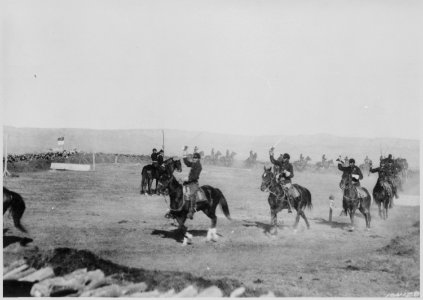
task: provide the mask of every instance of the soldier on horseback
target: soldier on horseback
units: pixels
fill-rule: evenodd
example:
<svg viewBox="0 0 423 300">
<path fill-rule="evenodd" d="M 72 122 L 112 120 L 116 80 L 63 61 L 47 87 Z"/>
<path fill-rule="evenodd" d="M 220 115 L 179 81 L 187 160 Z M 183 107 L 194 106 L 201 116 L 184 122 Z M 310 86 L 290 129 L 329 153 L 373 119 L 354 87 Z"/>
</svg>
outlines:
<svg viewBox="0 0 423 300">
<path fill-rule="evenodd" d="M 197 192 L 200 191 L 198 182 L 200 174 L 202 170 L 202 166 L 200 162 L 200 158 L 201 158 L 199 153 L 194 153 L 193 155 L 192 162 L 188 160 L 187 156 L 187 152 L 188 146 L 185 146 L 183 152 L 183 160 L 186 166 L 191 168 L 188 176 L 188 180 L 183 182 L 184 190 L 184 195 L 190 203 L 189 208 L 189 212 L 187 216 L 189 219 L 193 219 L 193 215 L 195 211 L 196 195 Z"/>
<path fill-rule="evenodd" d="M 290 156 L 287 152 L 279 157 L 283 159 L 281 161 L 280 159 L 276 160 L 274 158 L 274 148 L 272 147 L 269 152 L 270 157 L 270 161 L 276 166 L 278 166 L 278 170 L 277 179 L 283 189 L 286 193 L 287 197 L 286 197 L 288 204 L 288 213 L 292 213 L 292 209 L 291 202 L 297 195 L 292 185 L 291 180 L 294 176 L 293 167 L 291 163 L 289 162 Z"/>
<path fill-rule="evenodd" d="M 338 159 L 337 158 L 338 164 L 338 169 L 342 171 L 343 172 L 342 177 L 340 184 L 340 188 L 343 189 L 345 188 L 345 181 L 351 174 L 352 183 L 356 188 L 361 186 L 360 185 L 360 180 L 364 179 L 363 178 L 363 175 L 359 167 L 355 166 L 355 160 L 352 158 L 348 160 L 349 165 L 348 166 L 344 166 L 342 161 Z M 358 193 L 361 190 L 357 189 Z M 359 206 L 360 208 L 360 204 L 359 202 Z"/>
<path fill-rule="evenodd" d="M 382 182 L 386 182 L 391 186 L 392 192 L 396 199 L 398 199 L 397 188 L 393 180 L 395 176 L 391 167 L 383 162 L 381 162 L 380 166 L 376 168 L 372 168 L 372 164 L 370 162 L 370 170 L 368 170 L 372 173 L 378 173 L 378 180 L 381 180 Z M 390 203 L 390 208 L 392 208 L 392 203 Z"/>
<path fill-rule="evenodd" d="M 370 160 L 366 154 L 366 156 L 364 160 L 364 164 L 367 165 L 370 163 Z"/>
<path fill-rule="evenodd" d="M 158 152 L 157 159 L 157 166 L 158 164 L 157 170 L 160 171 L 164 171 L 165 169 L 163 162 L 164 164 L 164 150 L 162 149 Z"/>
<path fill-rule="evenodd" d="M 157 150 L 156 148 L 153 148 L 151 156 L 153 166 L 157 165 L 157 159 L 158 155 Z"/>
<path fill-rule="evenodd" d="M 152 161 L 152 165 L 154 169 L 154 172 L 159 172 L 159 168 L 158 157 L 157 149 L 155 148 L 153 148 L 151 156 Z"/>
<path fill-rule="evenodd" d="M 363 178 L 363 175 L 359 167 L 355 166 L 355 160 L 352 158 L 348 160 L 349 164 L 349 166 L 343 166 L 341 161 L 338 159 L 337 158 L 338 164 L 338 169 L 342 171 L 343 173 L 343 179 L 345 174 L 346 175 L 352 174 L 351 175 L 353 184 L 356 186 L 360 186 L 360 180 L 364 179 Z"/>
</svg>

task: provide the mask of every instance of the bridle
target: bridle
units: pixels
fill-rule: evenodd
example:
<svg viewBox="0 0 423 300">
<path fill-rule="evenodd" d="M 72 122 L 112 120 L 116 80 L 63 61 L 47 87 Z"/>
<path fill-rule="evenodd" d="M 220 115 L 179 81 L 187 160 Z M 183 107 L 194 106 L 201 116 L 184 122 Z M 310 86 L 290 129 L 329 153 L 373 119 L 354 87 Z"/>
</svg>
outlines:
<svg viewBox="0 0 423 300">
<path fill-rule="evenodd" d="M 183 207 L 186 201 L 182 200 L 180 205 L 177 209 L 169 208 L 169 211 L 174 212 L 178 212 L 182 211 Z M 162 184 L 160 180 L 159 178 L 159 184 L 165 188 L 167 189 L 171 182 L 174 177 L 172 174 L 171 177 L 165 181 L 167 182 L 166 185 Z M 168 204 L 167 200 L 165 195 L 163 195 L 163 197 L 165 201 L 166 204 Z"/>
<path fill-rule="evenodd" d="M 271 176 L 270 180 L 269 180 L 264 184 L 265 188 L 264 192 L 268 192 L 273 195 L 278 199 L 283 198 L 285 193 L 284 191 L 282 195 L 279 195 L 276 193 L 270 190 L 270 187 L 275 180 L 275 175 L 271 172 L 267 172 L 267 171 L 265 172 Z M 263 186 L 263 183 L 262 184 Z"/>
</svg>

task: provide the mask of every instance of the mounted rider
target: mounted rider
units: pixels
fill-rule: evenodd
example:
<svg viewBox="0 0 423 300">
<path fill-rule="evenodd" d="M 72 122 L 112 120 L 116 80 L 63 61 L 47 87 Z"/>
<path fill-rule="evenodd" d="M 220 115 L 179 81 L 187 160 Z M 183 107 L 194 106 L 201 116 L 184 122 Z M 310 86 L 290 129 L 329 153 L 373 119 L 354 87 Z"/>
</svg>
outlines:
<svg viewBox="0 0 423 300">
<path fill-rule="evenodd" d="M 186 166 L 191 168 L 188 176 L 188 180 L 184 181 L 183 184 L 184 190 L 183 188 L 185 198 L 189 203 L 189 212 L 187 216 L 189 219 L 193 219 L 193 215 L 195 211 L 196 193 L 200 191 L 199 184 L 199 177 L 202 170 L 202 166 L 200 160 L 200 153 L 194 153 L 192 158 L 192 162 L 188 160 L 187 155 L 188 146 L 185 146 L 183 150 L 183 160 Z"/>
<path fill-rule="evenodd" d="M 158 153 L 157 158 L 158 170 L 160 170 L 164 171 L 165 168 L 163 164 L 164 160 L 164 151 L 162 148 Z"/>
<path fill-rule="evenodd" d="M 276 175 L 277 180 L 283 189 L 286 193 L 287 197 L 286 197 L 288 204 L 288 213 L 292 213 L 292 208 L 291 201 L 296 197 L 298 197 L 298 193 L 292 185 L 291 180 L 294 176 L 293 165 L 289 162 L 290 156 L 288 153 L 281 155 L 282 160 L 274 160 L 274 146 L 269 151 L 270 160 L 274 165 L 278 167 L 279 172 Z"/>
<path fill-rule="evenodd" d="M 325 154 L 323 154 L 322 157 L 322 165 L 324 166 L 327 160 Z"/>
<path fill-rule="evenodd" d="M 151 156 L 152 164 L 153 166 L 157 166 L 158 162 L 158 157 L 157 159 L 158 155 L 157 150 L 158 149 L 154 148 L 153 147 Z"/>
<path fill-rule="evenodd" d="M 388 183 L 392 191 L 392 192 L 396 199 L 400 198 L 398 197 L 397 188 L 393 180 L 393 176 L 392 169 L 391 169 L 382 161 L 380 164 L 380 166 L 376 168 L 372 168 L 372 164 L 370 161 L 370 170 L 368 170 L 372 173 L 378 173 L 378 179 L 381 183 L 382 186 L 384 182 Z M 392 203 L 390 203 L 390 208 L 392 208 Z"/>
<path fill-rule="evenodd" d="M 360 180 L 364 179 L 363 178 L 363 175 L 360 169 L 360 168 L 355 165 L 355 160 L 352 158 L 348 160 L 349 166 L 342 166 L 343 162 L 338 159 L 337 158 L 338 164 L 338 169 L 342 171 L 343 173 L 343 177 L 351 174 L 352 180 L 354 186 L 360 186 Z"/>
<path fill-rule="evenodd" d="M 156 173 L 157 172 L 159 171 L 158 156 L 157 150 L 158 149 L 154 148 L 153 147 L 151 157 L 152 161 L 152 165 Z"/>
<path fill-rule="evenodd" d="M 342 177 L 340 184 L 340 187 L 343 191 L 345 187 L 345 180 L 349 177 L 347 176 L 351 176 L 353 186 L 356 188 L 358 195 L 359 198 L 365 197 L 366 195 L 364 191 L 360 188 L 360 180 L 364 179 L 363 178 L 363 175 L 360 169 L 360 168 L 355 165 L 355 159 L 352 158 L 348 160 L 349 166 L 344 166 L 342 161 L 338 159 L 337 158 L 338 164 L 338 169 L 342 171 L 343 172 Z M 360 206 L 360 201 L 359 203 L 359 208 Z"/>
<path fill-rule="evenodd" d="M 365 165 L 369 165 L 370 164 L 370 160 L 366 154 L 365 160 L 364 158 L 364 163 Z"/>
</svg>

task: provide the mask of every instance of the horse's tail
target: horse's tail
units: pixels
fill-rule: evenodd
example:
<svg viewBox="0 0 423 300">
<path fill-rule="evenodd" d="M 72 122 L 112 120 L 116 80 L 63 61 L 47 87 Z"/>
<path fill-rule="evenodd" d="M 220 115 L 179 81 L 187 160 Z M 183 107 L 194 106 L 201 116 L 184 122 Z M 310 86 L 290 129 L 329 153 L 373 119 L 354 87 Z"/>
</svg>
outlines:
<svg viewBox="0 0 423 300">
<path fill-rule="evenodd" d="M 26 233 L 27 231 L 21 223 L 21 219 L 26 208 L 25 203 L 21 195 L 15 192 L 8 190 L 4 187 L 4 192 L 8 193 L 10 198 L 11 198 L 10 211 L 16 228 Z"/>
<path fill-rule="evenodd" d="M 310 191 L 306 188 L 296 184 L 295 186 L 296 186 L 300 193 L 301 199 L 301 209 L 306 208 L 306 207 L 310 209 L 311 210 L 313 206 L 312 203 L 312 197 Z"/>
<path fill-rule="evenodd" d="M 221 191 L 220 189 L 216 188 L 215 190 L 219 199 L 219 203 L 221 206 L 223 212 L 226 217 L 230 220 L 231 220 L 231 218 L 230 214 L 229 209 L 226 198 L 225 197 Z"/>
</svg>

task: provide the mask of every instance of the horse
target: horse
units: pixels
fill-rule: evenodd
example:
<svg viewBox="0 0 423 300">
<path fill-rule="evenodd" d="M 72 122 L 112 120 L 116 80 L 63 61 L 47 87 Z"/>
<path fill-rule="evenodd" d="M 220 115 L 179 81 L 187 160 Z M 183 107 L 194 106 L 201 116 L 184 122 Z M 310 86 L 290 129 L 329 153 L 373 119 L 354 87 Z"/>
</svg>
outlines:
<svg viewBox="0 0 423 300">
<path fill-rule="evenodd" d="M 328 160 L 323 162 L 317 162 L 315 166 L 316 171 L 317 170 L 322 169 L 329 169 L 329 167 L 333 165 L 334 167 L 334 164 L 333 159 Z"/>
<path fill-rule="evenodd" d="M 344 172 L 342 181 L 340 185 L 343 190 L 343 208 L 345 213 L 350 215 L 351 225 L 350 231 L 354 231 L 354 217 L 356 209 L 358 208 L 365 218 L 366 224 L 366 229 L 369 230 L 370 226 L 371 217 L 370 213 L 371 197 L 367 189 L 363 187 L 356 187 L 353 183 L 351 174 Z M 365 195 L 361 197 L 357 188 L 361 188 Z"/>
<path fill-rule="evenodd" d="M 237 153 L 233 151 L 232 150 L 231 154 L 227 154 L 226 156 L 223 156 L 219 158 L 220 163 L 224 166 L 229 167 L 233 164 L 234 158 L 234 157 Z"/>
<path fill-rule="evenodd" d="M 359 166 L 359 167 L 363 172 L 367 172 L 365 171 L 369 172 L 369 171 L 372 166 L 372 162 L 370 159 L 369 161 L 364 163 L 360 165 Z"/>
<path fill-rule="evenodd" d="M 164 193 L 166 191 L 170 199 L 170 209 L 166 216 L 166 217 L 175 219 L 178 223 L 178 230 L 184 238 L 183 241 L 183 245 L 192 242 L 192 235 L 187 232 L 187 228 L 184 224 L 187 218 L 190 203 L 184 199 L 183 191 L 183 187 L 173 175 L 168 172 L 164 172 L 160 177 L 159 182 L 159 189 Z M 207 236 L 207 240 L 217 241 L 217 233 L 216 226 L 217 222 L 216 209 L 219 203 L 226 218 L 231 219 L 228 205 L 226 199 L 220 189 L 208 185 L 204 185 L 200 187 L 204 193 L 206 200 L 202 201 L 196 203 L 196 211 L 203 211 L 203 213 L 211 219 L 211 226 L 208 231 Z"/>
<path fill-rule="evenodd" d="M 393 193 L 391 185 L 386 181 L 380 178 L 378 178 L 378 179 L 375 186 L 373 190 L 373 197 L 377 205 L 378 205 L 379 215 L 385 221 L 388 217 L 388 210 L 393 201 Z M 382 206 L 383 204 L 383 208 L 382 210 Z"/>
<path fill-rule="evenodd" d="M 264 192 L 268 191 L 270 193 L 268 197 L 268 202 L 270 207 L 271 213 L 271 218 L 272 234 L 277 234 L 277 213 L 284 209 L 288 209 L 287 194 L 277 181 L 274 173 L 272 172 L 271 167 L 268 168 L 264 167 L 264 172 L 262 175 L 262 182 L 260 188 L 260 190 Z M 297 227 L 299 222 L 300 216 L 304 219 L 308 229 L 310 229 L 310 225 L 304 212 L 304 210 L 307 206 L 310 210 L 312 207 L 312 199 L 310 191 L 306 188 L 298 184 L 293 184 L 299 193 L 298 197 L 294 198 L 291 204 L 293 208 L 297 211 L 297 213 L 294 225 L 294 231 Z"/>
<path fill-rule="evenodd" d="M 151 189 L 152 184 L 154 179 L 156 179 L 156 187 L 155 191 L 157 194 L 157 189 L 158 181 L 160 174 L 164 171 L 160 167 L 156 168 L 151 164 L 144 166 L 141 172 L 141 189 L 140 194 L 145 194 L 145 189 L 147 189 L 150 196 L 152 194 Z M 167 170 L 173 174 L 175 168 L 178 172 L 182 172 L 182 165 L 180 159 L 169 158 L 163 162 L 164 166 L 166 171 Z"/>
<path fill-rule="evenodd" d="M 15 227 L 26 234 L 27 231 L 21 223 L 21 219 L 26 208 L 25 203 L 21 195 L 4 187 L 3 188 L 3 216 L 8 209 L 9 209 L 13 219 Z"/>
<path fill-rule="evenodd" d="M 293 162 L 293 167 L 294 167 L 296 171 L 304 171 L 306 168 L 308 163 L 311 159 L 308 155 L 306 158 L 302 160 L 298 160 Z"/>
</svg>

